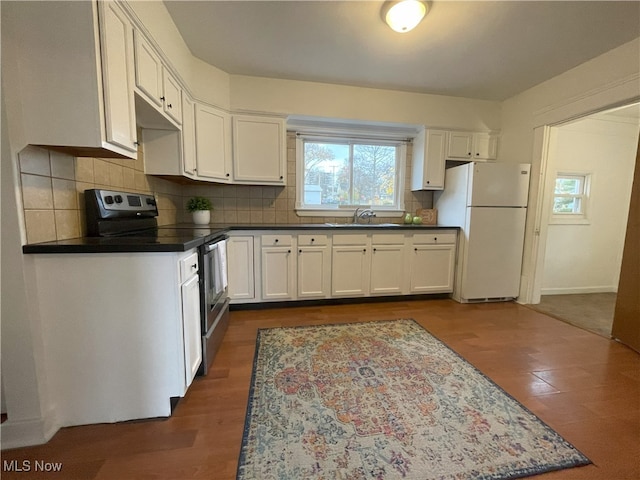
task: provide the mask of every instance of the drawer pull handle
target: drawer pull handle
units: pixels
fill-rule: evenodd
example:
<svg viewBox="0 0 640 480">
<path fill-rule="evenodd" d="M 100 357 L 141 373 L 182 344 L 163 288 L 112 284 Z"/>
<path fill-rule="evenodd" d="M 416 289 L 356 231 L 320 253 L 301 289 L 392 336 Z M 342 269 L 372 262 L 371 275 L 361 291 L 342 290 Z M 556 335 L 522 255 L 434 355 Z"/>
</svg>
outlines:
<svg viewBox="0 0 640 480">
<path fill-rule="evenodd" d="M 289 248 L 288 253 L 291 253 L 291 250 Z"/>
<path fill-rule="evenodd" d="M 417 246 L 415 249 L 414 247 L 414 251 L 417 252 L 418 250 Z"/>
<path fill-rule="evenodd" d="M 278 243 L 279 240 L 276 238 L 274 241 L 274 243 Z"/>
<path fill-rule="evenodd" d="M 311 242 L 314 242 L 316 240 L 313 238 L 312 237 Z"/>
<path fill-rule="evenodd" d="M 303 250 L 299 249 L 299 253 L 302 253 L 302 251 Z"/>
</svg>

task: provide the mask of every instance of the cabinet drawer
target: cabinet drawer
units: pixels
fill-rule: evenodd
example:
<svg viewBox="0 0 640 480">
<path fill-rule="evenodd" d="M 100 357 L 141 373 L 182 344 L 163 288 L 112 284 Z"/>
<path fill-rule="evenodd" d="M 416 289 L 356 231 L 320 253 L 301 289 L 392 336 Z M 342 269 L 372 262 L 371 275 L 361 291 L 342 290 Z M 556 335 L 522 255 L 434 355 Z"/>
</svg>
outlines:
<svg viewBox="0 0 640 480">
<path fill-rule="evenodd" d="M 269 246 L 292 246 L 292 235 L 262 235 L 261 239 L 262 239 L 262 247 Z"/>
<path fill-rule="evenodd" d="M 180 282 L 182 283 L 198 272 L 198 256 L 196 251 L 190 255 L 184 258 L 179 261 L 180 277 Z"/>
<path fill-rule="evenodd" d="M 333 245 L 367 245 L 367 234 L 340 234 L 333 236 Z"/>
<path fill-rule="evenodd" d="M 310 246 L 323 245 L 327 245 L 327 239 L 328 239 L 327 235 L 302 234 L 304 235 L 298 235 L 298 246 Z"/>
<path fill-rule="evenodd" d="M 449 232 L 440 232 L 413 234 L 413 244 L 456 244 L 456 233 L 448 231 Z"/>
<path fill-rule="evenodd" d="M 383 234 L 372 234 L 372 245 L 398 244 L 404 244 L 404 234 L 400 233 L 394 233 L 390 234 L 387 233 Z"/>
</svg>

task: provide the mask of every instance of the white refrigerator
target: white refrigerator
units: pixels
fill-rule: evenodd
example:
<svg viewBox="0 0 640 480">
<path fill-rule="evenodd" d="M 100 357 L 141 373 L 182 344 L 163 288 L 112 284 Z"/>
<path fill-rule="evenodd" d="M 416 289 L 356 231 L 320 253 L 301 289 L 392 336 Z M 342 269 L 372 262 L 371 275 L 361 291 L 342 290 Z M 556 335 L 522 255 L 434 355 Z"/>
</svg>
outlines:
<svg viewBox="0 0 640 480">
<path fill-rule="evenodd" d="M 438 212 L 438 224 L 460 227 L 457 262 L 453 298 L 460 302 L 504 301 L 516 298 L 519 294 L 530 172 L 530 164 L 486 163 L 473 162 L 446 169 L 444 190 L 436 193 L 434 197 L 434 206 Z"/>
</svg>

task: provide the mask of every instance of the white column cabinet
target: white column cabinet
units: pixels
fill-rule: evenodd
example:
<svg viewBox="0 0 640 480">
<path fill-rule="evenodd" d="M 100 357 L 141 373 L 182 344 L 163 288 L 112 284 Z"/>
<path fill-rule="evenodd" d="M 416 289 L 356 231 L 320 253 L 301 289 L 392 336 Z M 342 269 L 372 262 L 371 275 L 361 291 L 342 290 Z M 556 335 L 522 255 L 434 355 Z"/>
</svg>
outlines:
<svg viewBox="0 0 640 480">
<path fill-rule="evenodd" d="M 267 117 L 247 115 L 233 115 L 233 148 L 234 182 L 239 183 L 274 185 L 286 185 L 286 127 L 284 119 L 277 117 Z"/>
<path fill-rule="evenodd" d="M 299 234 L 297 241 L 298 245 L 297 268 L 297 299 L 328 298 L 331 294 L 331 250 L 329 244 L 327 235 L 317 234 Z"/>
<path fill-rule="evenodd" d="M 262 300 L 291 300 L 295 298 L 296 280 L 296 269 L 295 265 L 296 257 L 294 253 L 295 243 L 291 235 L 262 235 L 261 242 L 261 276 Z"/>
<path fill-rule="evenodd" d="M 228 293 L 230 300 L 234 303 L 238 303 L 255 299 L 255 280 L 254 257 L 254 237 L 246 234 L 236 235 L 230 234 L 227 244 Z"/>
<path fill-rule="evenodd" d="M 411 187 L 412 191 L 421 190 L 442 190 L 444 186 L 445 158 L 446 158 L 448 132 L 441 130 L 422 130 L 413 142 L 412 168 Z"/>
</svg>

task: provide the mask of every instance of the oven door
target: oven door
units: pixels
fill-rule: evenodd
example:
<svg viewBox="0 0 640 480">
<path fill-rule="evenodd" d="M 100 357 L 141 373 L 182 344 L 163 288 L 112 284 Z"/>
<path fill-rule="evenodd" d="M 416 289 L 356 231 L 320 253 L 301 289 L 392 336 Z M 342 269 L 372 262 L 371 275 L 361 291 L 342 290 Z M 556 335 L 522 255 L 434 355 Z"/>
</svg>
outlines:
<svg viewBox="0 0 640 480">
<path fill-rule="evenodd" d="M 228 322 L 228 309 L 226 267 L 226 237 L 221 237 L 208 243 L 201 247 L 202 270 L 201 297 L 201 311 L 203 346 L 203 360 L 200 373 L 206 374 L 209 366 L 212 362 Z M 212 342 L 212 338 L 216 338 L 216 342 Z"/>
</svg>

